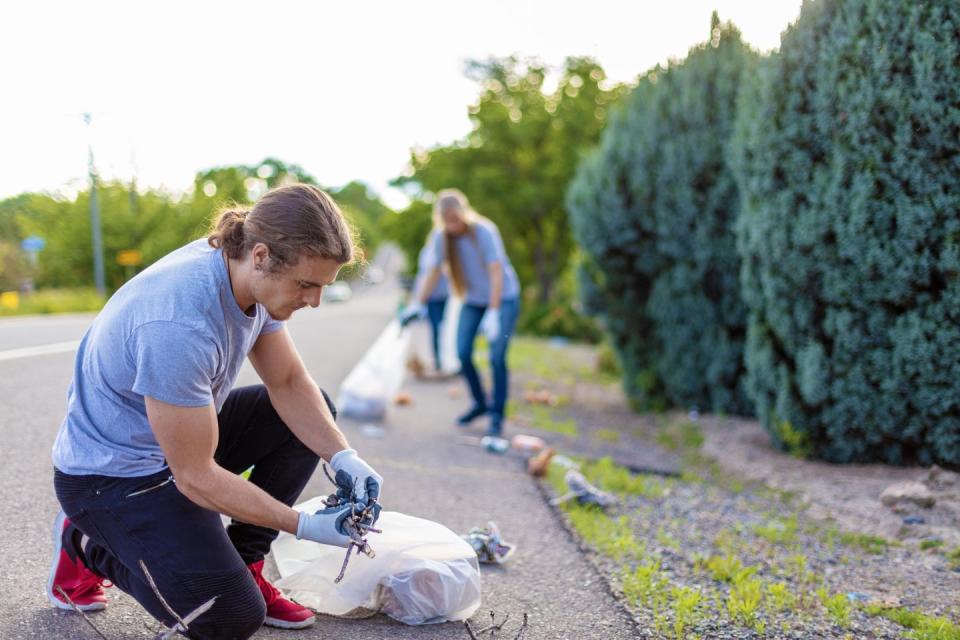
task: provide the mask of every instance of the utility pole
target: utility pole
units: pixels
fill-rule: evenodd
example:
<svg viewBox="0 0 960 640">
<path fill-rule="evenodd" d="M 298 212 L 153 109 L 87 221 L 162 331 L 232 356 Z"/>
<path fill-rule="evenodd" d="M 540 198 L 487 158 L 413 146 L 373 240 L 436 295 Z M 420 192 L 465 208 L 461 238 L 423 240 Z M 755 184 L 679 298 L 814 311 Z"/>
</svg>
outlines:
<svg viewBox="0 0 960 640">
<path fill-rule="evenodd" d="M 83 117 L 88 129 L 88 171 L 90 186 L 90 213 L 92 233 L 94 269 L 94 277 L 96 289 L 101 296 L 105 296 L 106 292 L 101 229 L 97 192 L 97 179 L 92 146 L 92 139 L 90 135 L 91 114 L 85 113 Z"/>
</svg>

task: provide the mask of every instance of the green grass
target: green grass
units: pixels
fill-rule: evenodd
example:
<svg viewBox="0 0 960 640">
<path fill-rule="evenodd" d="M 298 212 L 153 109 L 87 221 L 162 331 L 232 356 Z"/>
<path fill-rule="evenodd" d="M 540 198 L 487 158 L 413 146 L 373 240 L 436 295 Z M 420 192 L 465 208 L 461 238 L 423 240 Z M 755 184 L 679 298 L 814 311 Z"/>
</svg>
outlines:
<svg viewBox="0 0 960 640">
<path fill-rule="evenodd" d="M 686 630 L 696 624 L 700 618 L 698 609 L 702 599 L 701 591 L 687 587 L 673 587 L 670 592 L 673 600 L 673 634 L 675 639 L 684 638 Z"/>
<path fill-rule="evenodd" d="M 858 547 L 870 554 L 878 555 L 884 553 L 890 546 L 898 546 L 894 542 L 881 537 L 867 534 L 847 532 L 841 532 L 839 537 L 840 542 L 848 546 Z"/>
<path fill-rule="evenodd" d="M 624 517 L 613 519 L 600 510 L 595 508 L 583 507 L 572 501 L 566 504 L 570 507 L 565 509 L 573 527 L 585 541 L 599 552 L 617 560 L 622 560 L 630 558 L 638 559 L 643 557 L 646 550 L 646 544 L 636 539 L 630 527 L 628 519 Z"/>
<path fill-rule="evenodd" d="M 645 542 L 637 539 L 634 535 L 628 519 L 624 516 L 614 519 L 598 508 L 589 506 L 585 507 L 580 505 L 573 499 L 562 504 L 561 508 L 566 512 L 575 531 L 582 537 L 584 541 L 599 552 L 619 560 L 630 558 L 641 559 L 647 550 Z M 596 463 L 583 463 L 585 475 L 590 481 L 605 490 L 615 490 L 599 479 L 596 473 L 590 473 L 590 469 L 606 469 L 607 477 L 618 479 L 617 467 L 607 460 Z M 565 470 L 559 465 L 551 465 L 548 471 L 548 479 L 557 495 L 563 495 L 568 491 L 564 480 Z"/>
<path fill-rule="evenodd" d="M 661 497 L 664 493 L 664 481 L 654 476 L 639 474 L 634 474 L 608 457 L 597 460 L 584 462 L 581 467 L 584 476 L 592 483 L 602 489 L 623 496 L 642 496 L 655 499 Z"/>
<path fill-rule="evenodd" d="M 656 538 L 657 543 L 663 547 L 671 549 L 674 551 L 679 553 L 681 551 L 680 542 L 675 538 L 668 534 L 664 527 L 661 526 L 657 531 Z"/>
<path fill-rule="evenodd" d="M 830 595 L 825 587 L 820 587 L 816 593 L 827 612 L 829 617 L 833 623 L 842 628 L 845 628 L 849 626 L 852 607 L 847 597 L 841 593 Z"/>
<path fill-rule="evenodd" d="M 766 585 L 766 592 L 764 595 L 764 602 L 767 609 L 774 613 L 793 609 L 796 605 L 797 599 L 790 590 L 790 588 L 786 583 L 778 582 L 771 582 Z"/>
<path fill-rule="evenodd" d="M 17 308 L 10 308 L 0 304 L 0 316 L 46 314 L 99 311 L 107 301 L 93 289 L 48 289 L 37 291 L 28 295 L 19 296 L 19 304 Z"/>
<path fill-rule="evenodd" d="M 597 430 L 593 435 L 596 439 L 603 442 L 615 443 L 620 442 L 621 434 L 618 430 L 605 428 Z"/>
<path fill-rule="evenodd" d="M 669 422 L 659 429 L 655 439 L 658 444 L 671 451 L 690 450 L 699 450 L 704 441 L 702 430 L 697 424 L 687 420 Z"/>
<path fill-rule="evenodd" d="M 564 348 L 551 345 L 547 340 L 526 336 L 519 336 L 511 340 L 507 357 L 510 369 L 533 375 L 546 382 L 558 382 L 581 378 L 589 380 L 597 377 L 596 371 L 590 365 L 578 363 L 574 357 Z"/>
<path fill-rule="evenodd" d="M 960 640 L 960 627 L 944 617 L 936 617 L 903 608 L 884 607 L 880 605 L 868 605 L 864 610 L 871 616 L 881 616 L 897 623 L 910 630 L 904 637 L 914 640 Z"/>
<path fill-rule="evenodd" d="M 943 540 L 937 539 L 925 539 L 920 542 L 919 548 L 922 550 L 927 550 L 942 547 L 944 543 Z"/>
<path fill-rule="evenodd" d="M 794 428 L 790 422 L 786 420 L 774 420 L 774 426 L 776 435 L 783 444 L 789 454 L 794 457 L 799 458 L 805 458 L 809 457 L 812 451 L 812 446 L 809 436 L 806 432 Z"/>
<path fill-rule="evenodd" d="M 622 578 L 624 597 L 634 606 L 640 604 L 651 607 L 655 610 L 661 609 L 666 599 L 666 588 L 669 580 L 661 573 L 659 561 L 648 560 L 638 565 L 634 570 L 625 569 Z"/>
<path fill-rule="evenodd" d="M 745 488 L 744 482 L 733 474 L 725 472 L 716 461 L 697 450 L 690 449 L 683 452 L 682 458 L 681 481 L 706 485 L 712 488 L 719 488 L 729 492 L 738 494 L 743 492 Z"/>
<path fill-rule="evenodd" d="M 721 582 L 732 583 L 737 583 L 742 582 L 757 572 L 755 567 L 744 566 L 738 557 L 731 555 L 725 556 L 714 556 L 709 558 L 704 562 L 704 566 L 714 579 Z"/>
<path fill-rule="evenodd" d="M 568 419 L 560 420 L 556 418 L 556 414 L 550 407 L 542 405 L 531 405 L 529 408 L 530 427 L 543 431 L 560 434 L 571 437 L 576 437 L 579 433 L 576 422 L 572 419 Z"/>
<path fill-rule="evenodd" d="M 755 525 L 753 528 L 754 533 L 759 537 L 773 544 L 779 544 L 786 545 L 795 542 L 797 538 L 797 534 L 798 524 L 796 514 L 786 518 L 777 518 L 762 525 Z"/>
<path fill-rule="evenodd" d="M 951 551 L 946 554 L 949 564 L 952 569 L 956 569 L 960 568 L 960 545 Z"/>
<path fill-rule="evenodd" d="M 731 618 L 739 622 L 744 626 L 762 634 L 765 629 L 765 625 L 758 617 L 764 584 L 758 579 L 745 576 L 731 585 L 727 601 L 727 608 Z"/>
</svg>

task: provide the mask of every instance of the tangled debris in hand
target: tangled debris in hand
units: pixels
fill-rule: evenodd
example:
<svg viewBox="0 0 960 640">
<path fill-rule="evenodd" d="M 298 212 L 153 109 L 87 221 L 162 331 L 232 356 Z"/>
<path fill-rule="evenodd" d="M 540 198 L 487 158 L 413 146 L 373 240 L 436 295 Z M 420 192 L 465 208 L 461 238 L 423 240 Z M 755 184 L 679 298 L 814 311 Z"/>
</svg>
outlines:
<svg viewBox="0 0 960 640">
<path fill-rule="evenodd" d="M 333 583 L 338 583 L 343 579 L 352 552 L 355 546 L 358 555 L 363 554 L 370 558 L 375 558 L 375 553 L 365 537 L 368 533 L 382 533 L 382 531 L 373 527 L 381 508 L 376 498 L 369 498 L 366 504 L 358 502 L 354 488 L 355 484 L 352 478 L 344 471 L 338 471 L 335 479 L 331 477 L 325 463 L 323 469 L 328 479 L 337 487 L 337 491 L 324 499 L 324 504 L 328 507 L 336 507 L 349 502 L 353 508 L 351 515 L 344 521 L 343 526 L 346 534 L 352 540 L 348 545 L 341 569 Z"/>
</svg>

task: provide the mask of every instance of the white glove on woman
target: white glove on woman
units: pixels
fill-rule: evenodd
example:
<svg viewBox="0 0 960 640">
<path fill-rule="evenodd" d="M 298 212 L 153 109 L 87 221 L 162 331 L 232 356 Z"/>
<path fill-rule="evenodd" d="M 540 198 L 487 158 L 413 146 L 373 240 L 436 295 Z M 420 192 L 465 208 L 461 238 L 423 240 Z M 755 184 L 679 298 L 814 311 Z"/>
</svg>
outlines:
<svg viewBox="0 0 960 640">
<path fill-rule="evenodd" d="M 500 309 L 488 308 L 483 317 L 481 323 L 481 330 L 486 337 L 488 341 L 492 343 L 498 339 L 501 333 L 500 318 Z"/>
</svg>

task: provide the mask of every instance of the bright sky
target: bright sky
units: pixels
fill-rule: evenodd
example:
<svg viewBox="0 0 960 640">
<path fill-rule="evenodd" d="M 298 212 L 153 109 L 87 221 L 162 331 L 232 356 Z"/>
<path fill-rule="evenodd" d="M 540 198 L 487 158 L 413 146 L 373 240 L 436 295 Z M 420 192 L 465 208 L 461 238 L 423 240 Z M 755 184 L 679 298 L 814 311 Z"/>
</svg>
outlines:
<svg viewBox="0 0 960 640">
<path fill-rule="evenodd" d="M 657 2 L 634 0 L 490 0 L 482 3 L 445 0 L 340 2 L 301 1 L 79 2 L 6 2 L 0 16 L 0 198 L 29 190 L 70 192 L 85 186 L 88 141 L 93 143 L 97 165 L 103 178 L 137 179 L 139 185 L 180 192 L 190 188 L 195 171 L 215 166 L 256 163 L 269 155 L 302 166 L 324 185 L 336 186 L 359 178 L 397 207 L 404 198 L 386 185 L 406 168 L 410 147 L 450 143 L 470 131 L 467 108 L 477 97 L 477 86 L 462 75 L 464 59 L 510 55 L 533 56 L 558 67 L 568 55 L 595 57 L 614 81 L 629 81 L 657 63 L 684 56 L 689 47 L 708 38 L 711 10 L 738 24 L 746 40 L 763 51 L 778 47 L 780 34 L 799 14 L 801 0 L 680 0 Z M 90 112 L 94 122 L 88 131 L 81 117 Z"/>
</svg>

